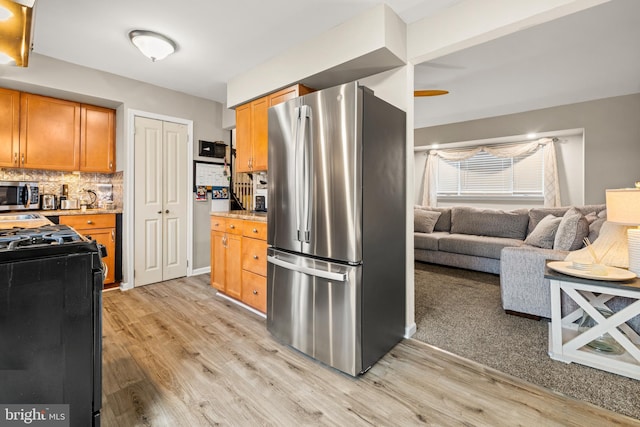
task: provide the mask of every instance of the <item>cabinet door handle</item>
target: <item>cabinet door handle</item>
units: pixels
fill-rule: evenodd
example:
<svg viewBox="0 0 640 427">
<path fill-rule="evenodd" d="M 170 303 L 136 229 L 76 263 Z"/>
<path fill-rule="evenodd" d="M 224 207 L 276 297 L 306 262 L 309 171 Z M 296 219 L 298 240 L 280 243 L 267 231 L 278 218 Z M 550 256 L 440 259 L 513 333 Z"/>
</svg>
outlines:
<svg viewBox="0 0 640 427">
<path fill-rule="evenodd" d="M 253 259 L 257 260 L 259 258 L 258 255 L 253 255 Z"/>
<path fill-rule="evenodd" d="M 93 223 L 92 220 L 87 220 L 87 224 L 92 224 Z"/>
<path fill-rule="evenodd" d="M 112 230 L 111 233 L 112 242 L 115 242 L 115 230 Z"/>
<path fill-rule="evenodd" d="M 25 163 L 25 155 L 23 152 L 21 155 L 21 159 L 23 166 Z"/>
<path fill-rule="evenodd" d="M 18 154 L 16 151 L 14 154 L 14 164 L 16 164 L 17 166 L 18 162 Z"/>
<path fill-rule="evenodd" d="M 235 229 L 235 225 L 232 224 L 228 227 L 231 229 Z"/>
<path fill-rule="evenodd" d="M 258 293 L 258 291 L 254 289 L 253 292 L 252 290 L 253 295 L 257 295 Z"/>
<path fill-rule="evenodd" d="M 252 231 L 255 233 L 258 233 L 258 230 L 255 228 L 254 227 Z"/>
<path fill-rule="evenodd" d="M 113 162 L 109 162 L 109 169 L 113 169 Z"/>
</svg>

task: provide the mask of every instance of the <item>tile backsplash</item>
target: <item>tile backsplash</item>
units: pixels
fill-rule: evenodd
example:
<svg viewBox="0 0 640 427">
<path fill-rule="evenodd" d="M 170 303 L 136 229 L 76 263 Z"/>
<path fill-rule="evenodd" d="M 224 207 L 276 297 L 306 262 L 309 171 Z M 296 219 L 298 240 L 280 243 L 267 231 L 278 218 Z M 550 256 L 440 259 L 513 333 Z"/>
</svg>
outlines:
<svg viewBox="0 0 640 427">
<path fill-rule="evenodd" d="M 122 208 L 123 204 L 123 172 L 117 172 L 113 174 L 90 173 L 80 172 L 67 172 L 43 170 L 0 168 L 0 180 L 5 181 L 27 181 L 38 182 L 41 194 L 53 194 L 60 197 L 63 183 L 68 185 L 69 195 L 69 199 L 80 199 L 84 192 L 83 190 L 93 190 L 97 196 L 97 201 L 106 200 L 114 200 L 114 208 Z"/>
</svg>

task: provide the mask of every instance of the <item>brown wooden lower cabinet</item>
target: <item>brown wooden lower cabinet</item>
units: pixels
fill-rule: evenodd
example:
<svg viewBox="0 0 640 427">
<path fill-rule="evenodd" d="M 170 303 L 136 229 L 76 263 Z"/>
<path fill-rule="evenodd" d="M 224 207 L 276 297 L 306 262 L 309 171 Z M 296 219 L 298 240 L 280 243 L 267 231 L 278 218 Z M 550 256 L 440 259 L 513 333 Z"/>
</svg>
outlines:
<svg viewBox="0 0 640 427">
<path fill-rule="evenodd" d="M 236 299 L 261 312 L 266 312 L 266 271 L 267 267 L 266 258 L 267 247 L 266 240 L 266 223 L 219 216 L 211 216 L 211 285 L 226 295 Z"/>
<path fill-rule="evenodd" d="M 73 228 L 81 234 L 91 238 L 106 248 L 107 256 L 102 259 L 107 268 L 107 274 L 104 281 L 104 285 L 113 284 L 115 281 L 115 258 L 116 236 L 116 223 L 115 214 L 88 214 L 84 215 L 76 215 L 60 216 L 59 222 Z"/>
</svg>

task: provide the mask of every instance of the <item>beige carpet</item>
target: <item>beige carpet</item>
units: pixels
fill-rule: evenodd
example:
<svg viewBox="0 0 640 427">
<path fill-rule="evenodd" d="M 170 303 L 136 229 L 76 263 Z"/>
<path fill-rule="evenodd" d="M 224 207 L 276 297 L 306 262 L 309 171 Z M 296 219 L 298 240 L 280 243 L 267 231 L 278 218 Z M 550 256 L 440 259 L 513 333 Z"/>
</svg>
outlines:
<svg viewBox="0 0 640 427">
<path fill-rule="evenodd" d="M 417 331 L 414 338 L 544 387 L 635 418 L 640 419 L 640 381 L 627 378 L 574 363 L 568 364 L 550 359 L 548 355 L 548 321 L 538 321 L 505 314 L 501 307 L 499 284 L 499 276 L 483 273 L 416 262 L 415 269 L 415 295 Z"/>
</svg>

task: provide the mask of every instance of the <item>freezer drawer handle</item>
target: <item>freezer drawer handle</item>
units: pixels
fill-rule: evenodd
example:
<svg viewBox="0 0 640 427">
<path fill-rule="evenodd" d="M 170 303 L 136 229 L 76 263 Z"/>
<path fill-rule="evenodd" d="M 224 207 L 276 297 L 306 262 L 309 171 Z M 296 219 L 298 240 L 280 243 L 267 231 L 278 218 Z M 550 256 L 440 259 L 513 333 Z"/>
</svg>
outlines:
<svg viewBox="0 0 640 427">
<path fill-rule="evenodd" d="M 287 262 L 273 256 L 267 256 L 268 262 L 290 270 L 330 280 L 343 282 L 347 282 L 347 274 L 343 273 L 337 273 L 325 271 L 297 265 L 292 263 Z"/>
</svg>

